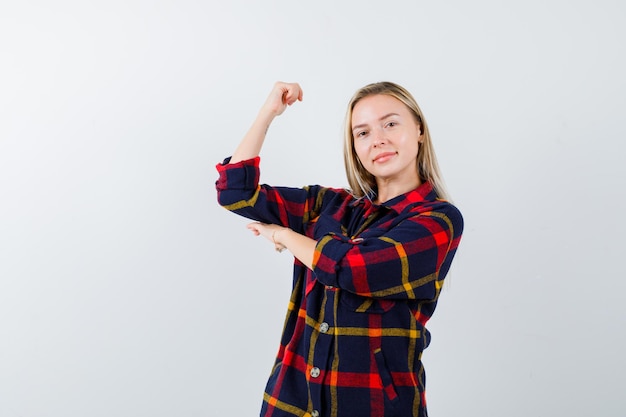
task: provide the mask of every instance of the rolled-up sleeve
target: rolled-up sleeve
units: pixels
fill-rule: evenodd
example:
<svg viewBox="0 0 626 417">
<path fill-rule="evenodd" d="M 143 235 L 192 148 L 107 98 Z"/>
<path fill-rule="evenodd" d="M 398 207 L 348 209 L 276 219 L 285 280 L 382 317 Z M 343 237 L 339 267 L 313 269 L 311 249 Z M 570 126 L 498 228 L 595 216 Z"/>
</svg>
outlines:
<svg viewBox="0 0 626 417">
<path fill-rule="evenodd" d="M 218 203 L 228 210 L 245 217 L 265 223 L 280 224 L 298 232 L 302 233 L 306 223 L 315 217 L 323 201 L 323 197 L 328 189 L 318 185 L 308 186 L 300 188 L 284 187 L 275 187 L 259 183 L 260 173 L 260 157 L 229 164 L 231 158 L 227 158 L 216 166 L 219 176 L 216 184 Z"/>
<path fill-rule="evenodd" d="M 242 206 L 254 204 L 254 197 L 258 194 L 259 174 L 259 168 L 260 158 L 258 157 L 252 159 L 230 164 L 230 156 L 221 163 L 216 165 L 219 176 L 216 182 L 216 187 L 218 194 L 218 203 L 229 210 L 235 210 Z"/>
</svg>

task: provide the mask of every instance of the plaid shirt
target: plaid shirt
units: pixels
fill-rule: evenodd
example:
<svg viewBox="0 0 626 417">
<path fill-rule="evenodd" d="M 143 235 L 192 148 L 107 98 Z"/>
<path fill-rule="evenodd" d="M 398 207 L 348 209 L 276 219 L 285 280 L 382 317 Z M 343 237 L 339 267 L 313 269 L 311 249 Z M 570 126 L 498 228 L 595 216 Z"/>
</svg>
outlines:
<svg viewBox="0 0 626 417">
<path fill-rule="evenodd" d="M 293 287 L 279 351 L 265 391 L 261 415 L 267 417 L 348 417 L 427 416 L 425 400 L 425 377 L 420 355 L 430 342 L 430 335 L 424 326 L 434 311 L 444 278 L 450 266 L 461 237 L 464 222 L 460 213 L 451 203 L 437 199 L 431 184 L 426 183 L 381 205 L 374 204 L 365 198 L 357 199 L 345 190 L 313 186 L 301 188 L 272 187 L 259 184 L 259 157 L 229 165 L 229 158 L 216 166 L 220 176 L 216 183 L 219 203 L 227 209 L 253 220 L 286 226 L 317 241 L 312 271 L 296 259 L 294 263 Z"/>
</svg>

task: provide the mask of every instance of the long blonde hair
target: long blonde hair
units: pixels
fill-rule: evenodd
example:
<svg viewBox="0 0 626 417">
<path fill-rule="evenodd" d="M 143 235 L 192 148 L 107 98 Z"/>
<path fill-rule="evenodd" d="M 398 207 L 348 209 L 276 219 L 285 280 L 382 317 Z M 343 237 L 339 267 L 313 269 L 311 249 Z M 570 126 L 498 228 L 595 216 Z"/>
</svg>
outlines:
<svg viewBox="0 0 626 417">
<path fill-rule="evenodd" d="M 402 102 L 413 114 L 418 125 L 420 125 L 423 136 L 423 140 L 419 147 L 416 160 L 418 172 L 421 181 L 429 181 L 433 186 L 434 190 L 438 197 L 446 200 L 450 199 L 439 168 L 427 123 L 419 106 L 413 97 L 406 89 L 392 82 L 380 82 L 367 85 L 357 91 L 349 102 L 345 120 L 344 143 L 344 159 L 346 172 L 351 192 L 357 197 L 372 196 L 376 194 L 376 178 L 364 168 L 357 155 L 354 146 L 354 139 L 352 129 L 352 116 L 354 107 L 361 99 L 373 95 L 387 95 L 395 98 Z"/>
</svg>

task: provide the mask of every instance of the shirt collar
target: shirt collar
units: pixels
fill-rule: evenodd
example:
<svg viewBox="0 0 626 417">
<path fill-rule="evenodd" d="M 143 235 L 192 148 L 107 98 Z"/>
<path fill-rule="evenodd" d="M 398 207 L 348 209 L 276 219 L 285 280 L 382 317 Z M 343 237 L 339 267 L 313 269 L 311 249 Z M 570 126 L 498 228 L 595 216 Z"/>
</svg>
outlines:
<svg viewBox="0 0 626 417">
<path fill-rule="evenodd" d="M 400 213 L 409 206 L 422 203 L 435 201 L 437 197 L 432 185 L 429 181 L 425 181 L 416 188 L 406 193 L 393 198 L 380 205 Z"/>
</svg>

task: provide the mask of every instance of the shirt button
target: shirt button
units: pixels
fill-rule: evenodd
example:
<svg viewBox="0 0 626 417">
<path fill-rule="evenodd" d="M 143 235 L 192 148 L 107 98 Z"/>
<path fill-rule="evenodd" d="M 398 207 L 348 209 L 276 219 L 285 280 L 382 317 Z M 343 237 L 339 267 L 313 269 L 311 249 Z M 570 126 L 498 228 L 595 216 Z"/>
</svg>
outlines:
<svg viewBox="0 0 626 417">
<path fill-rule="evenodd" d="M 330 327 L 327 322 L 324 322 L 320 324 L 320 328 L 319 329 L 321 333 L 327 333 Z"/>
<path fill-rule="evenodd" d="M 310 371 L 310 373 L 311 377 L 315 378 L 319 377 L 320 373 L 320 369 L 317 367 L 313 367 Z"/>
<path fill-rule="evenodd" d="M 311 417 L 319 417 L 320 415 L 319 411 L 317 410 L 313 410 L 311 413 Z"/>
</svg>

